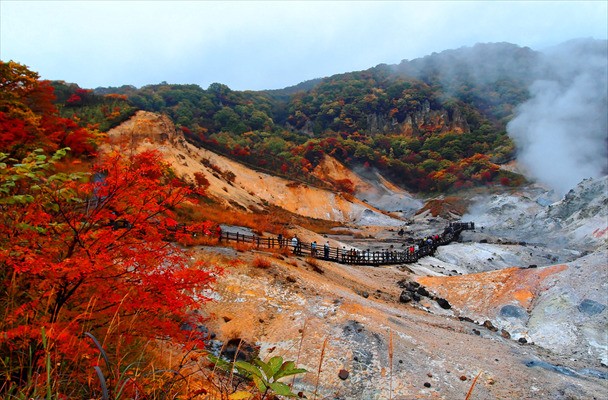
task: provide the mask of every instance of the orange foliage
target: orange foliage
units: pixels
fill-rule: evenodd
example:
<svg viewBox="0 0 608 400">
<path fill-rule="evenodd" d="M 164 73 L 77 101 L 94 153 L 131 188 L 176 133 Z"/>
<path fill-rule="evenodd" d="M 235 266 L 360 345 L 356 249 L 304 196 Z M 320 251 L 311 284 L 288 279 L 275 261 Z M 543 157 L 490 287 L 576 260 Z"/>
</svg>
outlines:
<svg viewBox="0 0 608 400">
<path fill-rule="evenodd" d="M 122 100 L 127 101 L 128 98 L 127 95 L 110 93 L 110 94 L 105 95 L 106 98 L 111 99 Z"/>
<path fill-rule="evenodd" d="M 264 257 L 257 257 L 253 260 L 252 264 L 255 268 L 266 269 L 270 268 L 272 265 L 271 261 L 268 258 Z"/>
<path fill-rule="evenodd" d="M 72 120 L 60 117 L 56 108 L 53 103 L 55 99 L 53 89 L 48 81 L 40 81 L 37 74 L 28 70 L 25 66 L 10 61 L 0 63 L 0 130 L 2 134 L 0 138 L 0 150 L 9 153 L 17 157 L 24 157 L 31 149 L 42 148 L 51 152 L 63 147 L 71 147 L 73 152 L 77 154 L 92 154 L 94 150 L 94 137 L 88 130 L 81 128 Z"/>
</svg>

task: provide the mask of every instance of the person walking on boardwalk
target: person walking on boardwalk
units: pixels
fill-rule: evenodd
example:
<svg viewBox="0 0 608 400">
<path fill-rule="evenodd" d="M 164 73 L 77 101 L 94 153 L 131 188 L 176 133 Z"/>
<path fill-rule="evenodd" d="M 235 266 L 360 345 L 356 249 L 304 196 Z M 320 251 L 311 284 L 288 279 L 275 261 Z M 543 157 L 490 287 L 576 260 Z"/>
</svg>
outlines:
<svg viewBox="0 0 608 400">
<path fill-rule="evenodd" d="M 295 234 L 291 241 L 291 244 L 293 248 L 293 252 L 294 254 L 298 254 L 299 243 L 299 239 L 298 238 Z"/>
<path fill-rule="evenodd" d="M 324 245 L 324 259 L 327 260 L 329 259 L 329 255 L 330 249 L 329 241 L 327 241 Z"/>
<path fill-rule="evenodd" d="M 317 242 L 315 241 L 313 241 L 311 245 L 311 255 L 312 257 L 316 257 L 317 255 Z"/>
</svg>

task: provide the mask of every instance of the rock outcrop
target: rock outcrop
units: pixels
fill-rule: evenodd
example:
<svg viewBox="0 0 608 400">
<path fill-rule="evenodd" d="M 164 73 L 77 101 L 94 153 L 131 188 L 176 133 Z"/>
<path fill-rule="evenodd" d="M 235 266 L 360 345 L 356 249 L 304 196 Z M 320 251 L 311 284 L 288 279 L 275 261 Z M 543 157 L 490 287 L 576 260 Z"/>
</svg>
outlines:
<svg viewBox="0 0 608 400">
<path fill-rule="evenodd" d="M 108 131 L 108 135 L 112 144 L 119 144 L 123 143 L 134 147 L 145 142 L 160 145 L 164 143 L 170 143 L 174 145 L 181 145 L 186 144 L 182 134 L 178 133 L 173 123 L 168 116 L 156 113 L 144 111 L 138 111 L 134 116 L 120 125 Z"/>
<path fill-rule="evenodd" d="M 407 114 L 403 121 L 399 122 L 394 118 L 387 115 L 371 114 L 367 116 L 367 131 L 372 134 L 375 133 L 399 133 L 407 135 L 412 135 L 430 131 L 440 133 L 450 131 L 457 133 L 465 133 L 470 132 L 470 128 L 466 120 L 458 108 L 456 107 L 451 113 L 444 109 L 436 110 L 432 110 L 429 102 L 427 99 L 422 105 L 420 110 Z"/>
<path fill-rule="evenodd" d="M 525 188 L 521 191 L 510 194 L 498 194 L 490 196 L 480 196 L 474 199 L 474 204 L 463 218 L 475 220 L 478 226 L 486 227 L 486 232 L 504 237 L 517 242 L 539 243 L 553 247 L 576 249 L 580 251 L 592 251 L 608 243 L 608 175 L 598 179 L 587 179 L 581 182 L 561 199 L 555 199 L 551 193 L 539 187 Z"/>
</svg>

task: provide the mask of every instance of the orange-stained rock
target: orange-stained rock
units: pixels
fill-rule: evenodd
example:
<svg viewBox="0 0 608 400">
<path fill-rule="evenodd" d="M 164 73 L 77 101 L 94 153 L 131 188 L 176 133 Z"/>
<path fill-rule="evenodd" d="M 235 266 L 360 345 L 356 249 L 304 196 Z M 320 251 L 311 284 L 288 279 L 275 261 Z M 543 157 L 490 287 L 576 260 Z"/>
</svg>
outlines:
<svg viewBox="0 0 608 400">
<path fill-rule="evenodd" d="M 480 314 L 487 314 L 487 311 L 499 309 L 503 305 L 516 303 L 524 308 L 529 310 L 534 299 L 543 288 L 543 282 L 550 276 L 569 268 L 565 265 L 556 265 L 543 268 L 523 269 L 514 267 L 501 270 L 458 276 L 430 276 L 420 277 L 415 279 L 430 291 L 448 300 L 453 307 L 467 313 Z"/>
</svg>

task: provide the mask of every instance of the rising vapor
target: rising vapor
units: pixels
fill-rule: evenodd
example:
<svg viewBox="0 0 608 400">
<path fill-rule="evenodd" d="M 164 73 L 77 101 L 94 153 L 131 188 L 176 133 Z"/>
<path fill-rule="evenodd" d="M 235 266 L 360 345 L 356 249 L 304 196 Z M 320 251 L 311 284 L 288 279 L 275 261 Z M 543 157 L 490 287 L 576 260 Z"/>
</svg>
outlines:
<svg viewBox="0 0 608 400">
<path fill-rule="evenodd" d="M 535 81 L 530 88 L 531 98 L 518 108 L 516 116 L 507 126 L 507 131 L 517 144 L 519 162 L 528 170 L 531 177 L 553 188 L 558 194 L 563 195 L 585 178 L 596 178 L 608 173 L 608 41 L 588 40 L 569 41 L 546 52 L 541 74 L 543 78 Z"/>
</svg>

